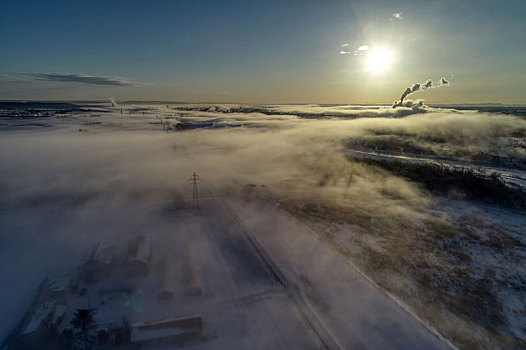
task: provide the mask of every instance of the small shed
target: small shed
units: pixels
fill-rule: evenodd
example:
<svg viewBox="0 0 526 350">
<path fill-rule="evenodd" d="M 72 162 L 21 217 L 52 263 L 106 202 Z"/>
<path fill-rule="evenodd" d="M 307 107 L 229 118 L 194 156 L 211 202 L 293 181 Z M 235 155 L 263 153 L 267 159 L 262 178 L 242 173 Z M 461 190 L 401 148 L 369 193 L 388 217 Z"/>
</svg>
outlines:
<svg viewBox="0 0 526 350">
<path fill-rule="evenodd" d="M 84 278 L 88 281 L 96 281 L 101 280 L 110 276 L 115 257 L 115 246 L 111 244 L 106 241 L 102 241 L 98 243 L 98 244 L 90 260 L 83 265 L 82 270 Z"/>
<path fill-rule="evenodd" d="M 128 248 L 127 265 L 127 273 L 130 275 L 148 275 L 150 271 L 151 249 L 151 240 L 147 237 L 143 235 L 139 235 L 134 238 L 129 244 Z"/>
</svg>

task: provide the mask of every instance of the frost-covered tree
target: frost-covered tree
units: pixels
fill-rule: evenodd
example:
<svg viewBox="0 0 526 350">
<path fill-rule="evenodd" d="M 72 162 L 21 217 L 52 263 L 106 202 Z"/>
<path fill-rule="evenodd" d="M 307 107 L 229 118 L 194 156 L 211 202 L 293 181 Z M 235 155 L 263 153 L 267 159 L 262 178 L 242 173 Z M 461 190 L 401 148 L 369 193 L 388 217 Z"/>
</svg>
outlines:
<svg viewBox="0 0 526 350">
<path fill-rule="evenodd" d="M 74 317 L 71 323 L 73 327 L 79 330 L 81 340 L 84 345 L 84 349 L 89 350 L 92 346 L 94 342 L 93 339 L 92 332 L 96 327 L 96 323 L 94 319 L 94 314 L 96 313 L 96 309 L 76 309 L 78 310 L 74 313 Z"/>
</svg>

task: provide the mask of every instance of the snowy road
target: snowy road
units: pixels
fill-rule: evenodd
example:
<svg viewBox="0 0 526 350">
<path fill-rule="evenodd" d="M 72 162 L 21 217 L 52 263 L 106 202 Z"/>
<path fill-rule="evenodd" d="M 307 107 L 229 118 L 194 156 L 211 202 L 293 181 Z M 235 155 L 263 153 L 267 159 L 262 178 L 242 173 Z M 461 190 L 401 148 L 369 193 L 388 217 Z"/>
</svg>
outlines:
<svg viewBox="0 0 526 350">
<path fill-rule="evenodd" d="M 251 204 L 229 201 L 229 205 L 233 208 L 246 227 L 281 270 L 288 282 L 298 286 L 299 297 L 303 299 L 338 344 L 345 349 L 448 349 L 453 348 L 433 333 L 414 317 L 382 292 L 352 267 L 346 259 L 323 243 L 301 224 L 270 203 Z"/>
</svg>

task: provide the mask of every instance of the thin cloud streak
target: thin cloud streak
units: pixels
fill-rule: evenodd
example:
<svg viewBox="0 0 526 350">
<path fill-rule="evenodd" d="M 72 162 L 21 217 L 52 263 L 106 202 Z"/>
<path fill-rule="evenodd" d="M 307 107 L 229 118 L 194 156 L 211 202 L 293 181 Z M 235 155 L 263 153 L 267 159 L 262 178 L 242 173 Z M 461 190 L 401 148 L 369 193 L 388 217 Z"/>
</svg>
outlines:
<svg viewBox="0 0 526 350">
<path fill-rule="evenodd" d="M 34 79 L 41 80 L 57 82 L 79 83 L 81 84 L 103 86 L 137 86 L 142 84 L 128 81 L 121 78 L 104 76 L 93 76 L 82 74 L 56 73 L 30 73 L 26 75 L 33 77 Z"/>
</svg>

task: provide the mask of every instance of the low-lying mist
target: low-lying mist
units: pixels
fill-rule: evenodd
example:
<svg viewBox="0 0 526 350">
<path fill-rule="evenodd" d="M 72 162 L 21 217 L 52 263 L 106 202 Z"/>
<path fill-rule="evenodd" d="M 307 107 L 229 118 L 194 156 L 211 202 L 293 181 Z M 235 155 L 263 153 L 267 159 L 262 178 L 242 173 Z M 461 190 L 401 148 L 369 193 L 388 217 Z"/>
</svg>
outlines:
<svg viewBox="0 0 526 350">
<path fill-rule="evenodd" d="M 281 115 L 279 105 L 262 112 L 253 111 L 249 113 L 215 110 L 169 110 L 179 114 L 179 122 L 190 125 L 195 129 L 179 132 L 168 132 L 151 126 L 160 119 L 174 121 L 164 111 L 132 119 L 115 113 L 98 118 L 100 124 L 87 127 L 82 117 L 72 118 L 67 126 L 28 131 L 3 129 L 0 141 L 0 233 L 0 263 L 7 268 L 0 275 L 0 284 L 20 286 L 17 290 L 5 288 L 0 292 L 2 315 L 0 336 L 5 335 L 20 316 L 41 279 L 47 274 L 64 274 L 86 260 L 97 241 L 107 236 L 117 239 L 155 231 L 168 236 L 174 220 L 172 209 L 176 201 L 189 201 L 192 195 L 187 180 L 194 171 L 202 178 L 204 186 L 223 196 L 243 198 L 245 185 L 265 186 L 268 190 L 267 198 L 295 208 L 313 204 L 327 208 L 341 208 L 335 219 L 347 225 L 345 213 L 351 213 L 366 236 L 365 224 L 370 223 L 380 231 L 388 231 L 390 219 L 396 229 L 403 229 L 405 224 L 414 228 L 426 221 L 450 214 L 437 212 L 439 199 L 415 183 L 376 167 L 352 160 L 347 153 L 352 148 L 408 152 L 410 143 L 425 154 L 460 155 L 485 153 L 500 156 L 525 157 L 526 120 L 513 116 L 429 108 L 421 109 L 380 107 L 352 109 L 351 118 L 329 118 L 330 113 L 304 107 L 282 107 L 288 113 Z M 323 118 L 310 118 L 294 115 L 300 108 Z M 397 145 L 398 149 L 388 148 L 381 145 Z M 79 126 L 88 132 L 78 132 Z"/>
</svg>

